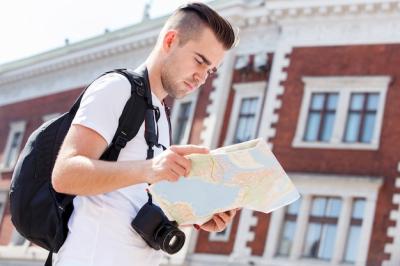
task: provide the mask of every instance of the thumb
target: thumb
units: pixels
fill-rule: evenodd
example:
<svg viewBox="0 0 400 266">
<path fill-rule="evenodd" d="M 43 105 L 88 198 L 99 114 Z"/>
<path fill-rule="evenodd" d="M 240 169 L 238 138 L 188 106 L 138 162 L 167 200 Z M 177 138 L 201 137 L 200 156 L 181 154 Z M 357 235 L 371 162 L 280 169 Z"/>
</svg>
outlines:
<svg viewBox="0 0 400 266">
<path fill-rule="evenodd" d="M 208 148 L 204 146 L 190 145 L 181 145 L 177 146 L 171 146 L 170 149 L 171 150 L 176 153 L 182 156 L 196 153 L 201 154 L 207 154 L 209 153 L 209 149 Z"/>
</svg>

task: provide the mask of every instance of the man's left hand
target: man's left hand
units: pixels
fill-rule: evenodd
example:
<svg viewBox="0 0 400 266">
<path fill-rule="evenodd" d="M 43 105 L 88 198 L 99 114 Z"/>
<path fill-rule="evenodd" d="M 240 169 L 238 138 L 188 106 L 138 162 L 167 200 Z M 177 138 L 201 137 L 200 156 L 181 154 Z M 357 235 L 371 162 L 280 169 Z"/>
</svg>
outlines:
<svg viewBox="0 0 400 266">
<path fill-rule="evenodd" d="M 236 213 L 238 209 L 234 209 L 232 210 L 227 211 L 220 213 L 214 214 L 213 218 L 211 219 L 207 222 L 200 226 L 195 226 L 196 229 L 201 229 L 210 232 L 219 232 L 223 231 L 232 220 Z"/>
</svg>

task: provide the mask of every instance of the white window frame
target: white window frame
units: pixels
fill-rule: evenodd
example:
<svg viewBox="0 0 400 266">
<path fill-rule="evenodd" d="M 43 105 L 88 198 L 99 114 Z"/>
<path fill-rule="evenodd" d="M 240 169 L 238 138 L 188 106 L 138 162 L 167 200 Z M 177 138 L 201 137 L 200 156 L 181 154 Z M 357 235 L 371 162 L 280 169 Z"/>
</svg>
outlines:
<svg viewBox="0 0 400 266">
<path fill-rule="evenodd" d="M 333 265 L 349 265 L 343 261 L 347 240 L 347 235 L 350 225 L 352 212 L 353 200 L 357 198 L 365 198 L 365 204 L 364 213 L 359 242 L 358 252 L 356 261 L 354 265 L 359 266 L 366 264 L 375 211 L 379 189 L 383 182 L 382 178 L 375 177 L 349 176 L 298 174 L 289 174 L 292 180 L 302 196 L 300 207 L 297 217 L 295 233 L 289 257 L 280 257 L 276 255 L 278 250 L 285 213 L 285 208 L 280 208 L 272 213 L 263 259 L 270 262 L 268 265 L 305 266 L 314 265 L 324 266 Z M 331 197 L 340 197 L 342 200 L 342 206 L 337 226 L 337 232 L 335 242 L 333 255 L 331 261 L 325 261 L 317 259 L 303 258 L 302 255 L 308 227 L 308 221 L 310 213 L 312 200 L 314 196 Z"/>
<path fill-rule="evenodd" d="M 174 129 L 177 128 L 178 119 L 179 117 L 179 113 L 181 105 L 187 103 L 191 102 L 191 105 L 187 125 L 184 131 L 183 137 L 179 143 L 174 143 L 177 144 L 187 144 L 189 140 L 191 128 L 192 128 L 192 124 L 197 104 L 198 99 L 199 89 L 188 95 L 184 98 L 175 100 L 172 111 L 171 115 L 172 133 L 172 139 L 174 139 L 174 133 L 175 135 Z"/>
<path fill-rule="evenodd" d="M 2 221 L 5 209 L 6 202 L 7 198 L 7 194 L 9 194 L 5 191 L 1 191 L 0 189 L 0 204 L 1 202 L 0 209 L 0 224 L 1 222 Z"/>
<path fill-rule="evenodd" d="M 45 122 L 50 120 L 61 115 L 61 113 L 56 112 L 58 113 L 53 113 L 47 114 L 43 116 L 42 117 L 42 121 Z"/>
<path fill-rule="evenodd" d="M 232 222 L 230 222 L 227 226 L 225 231 L 224 234 L 217 234 L 217 232 L 211 232 L 209 235 L 209 241 L 217 242 L 228 242 L 231 234 L 232 226 Z"/>
<path fill-rule="evenodd" d="M 2 161 L 0 165 L 0 172 L 7 172 L 12 170 L 13 169 L 18 158 L 18 154 L 11 162 L 10 165 L 5 165 L 7 157 L 9 156 L 14 134 L 18 132 L 21 132 L 22 137 L 19 144 L 17 148 L 18 152 L 19 153 L 23 139 L 24 134 L 25 132 L 26 122 L 24 121 L 20 121 L 16 122 L 12 122 L 10 125 L 10 129 L 7 140 L 3 155 Z"/>
<path fill-rule="evenodd" d="M 292 147 L 307 148 L 352 149 L 379 150 L 379 145 L 382 123 L 383 115 L 388 87 L 391 80 L 390 76 L 353 76 L 351 77 L 303 77 L 302 80 L 305 84 L 303 98 L 295 135 L 292 143 Z M 359 92 L 372 93 L 379 93 L 379 103 L 376 116 L 375 126 L 372 138 L 371 143 L 349 143 L 343 142 L 343 137 L 345 133 L 349 106 L 352 93 L 361 93 Z M 311 101 L 312 93 L 338 93 L 338 98 L 335 118 L 331 140 L 328 142 L 312 142 L 303 140 L 307 124 L 308 112 Z"/>
<path fill-rule="evenodd" d="M 256 97 L 259 99 L 256 113 L 255 120 L 256 121 L 254 130 L 251 135 L 251 139 L 256 138 L 256 131 L 261 113 L 262 102 L 263 98 L 263 93 L 266 88 L 267 84 L 265 81 L 260 81 L 256 82 L 252 82 L 233 84 L 233 88 L 235 91 L 235 95 L 232 109 L 229 122 L 227 133 L 224 144 L 225 146 L 232 144 L 237 125 L 242 99 L 247 98 Z"/>
</svg>

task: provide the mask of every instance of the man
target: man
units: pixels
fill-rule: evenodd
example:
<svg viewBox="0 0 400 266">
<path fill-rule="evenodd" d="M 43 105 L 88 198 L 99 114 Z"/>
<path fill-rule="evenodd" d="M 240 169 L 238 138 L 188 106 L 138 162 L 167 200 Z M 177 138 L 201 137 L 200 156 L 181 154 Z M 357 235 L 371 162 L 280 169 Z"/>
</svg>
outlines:
<svg viewBox="0 0 400 266">
<path fill-rule="evenodd" d="M 83 98 L 79 109 L 61 148 L 53 172 L 52 181 L 55 191 L 78 195 L 74 200 L 74 211 L 69 221 L 69 234 L 56 259 L 57 266 L 91 266 L 158 265 L 162 253 L 149 247 L 133 229 L 130 224 L 139 210 L 147 201 L 146 187 L 161 180 L 176 181 L 190 172 L 192 162 L 183 156 L 193 153 L 208 153 L 207 148 L 193 145 L 173 146 L 164 151 L 155 149 L 155 158 L 146 161 L 147 145 L 144 136 L 144 124 L 140 129 L 137 135 L 122 149 L 117 162 L 102 161 L 98 159 L 110 143 L 118 125 L 118 119 L 130 94 L 130 83 L 121 75 L 112 73 L 103 76 L 90 85 Z M 161 115 L 157 125 L 160 144 L 169 147 L 169 129 L 162 100 L 168 95 L 177 99 L 181 98 L 197 89 L 206 81 L 208 75 L 216 71 L 222 60 L 226 51 L 234 45 L 235 35 L 230 24 L 205 4 L 193 3 L 180 8 L 168 19 L 161 32 L 154 48 L 144 64 L 147 69 L 152 95 L 153 105 L 159 107 Z M 209 231 L 222 231 L 235 215 L 235 210 L 218 214 L 199 228 Z"/>
</svg>

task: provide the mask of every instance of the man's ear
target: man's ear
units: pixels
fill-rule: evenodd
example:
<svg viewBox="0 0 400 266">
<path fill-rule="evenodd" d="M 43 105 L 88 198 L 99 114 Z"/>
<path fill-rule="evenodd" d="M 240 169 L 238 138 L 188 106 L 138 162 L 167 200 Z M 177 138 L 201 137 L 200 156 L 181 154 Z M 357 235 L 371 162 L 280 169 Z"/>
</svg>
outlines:
<svg viewBox="0 0 400 266">
<path fill-rule="evenodd" d="M 164 35 L 163 42 L 163 49 L 165 52 L 169 52 L 172 47 L 177 44 L 178 40 L 177 31 L 175 30 L 170 30 Z"/>
</svg>

